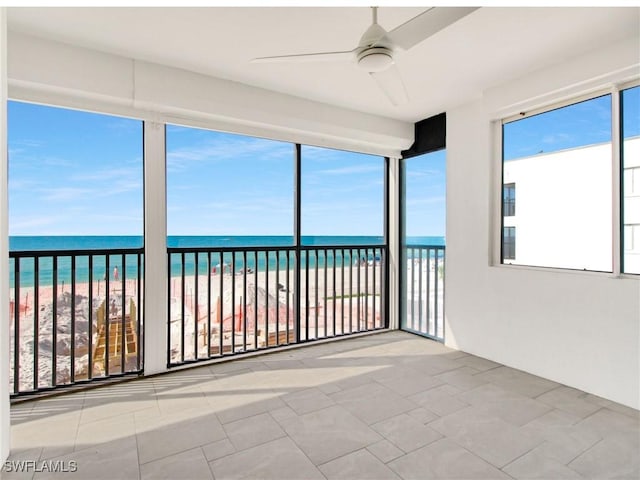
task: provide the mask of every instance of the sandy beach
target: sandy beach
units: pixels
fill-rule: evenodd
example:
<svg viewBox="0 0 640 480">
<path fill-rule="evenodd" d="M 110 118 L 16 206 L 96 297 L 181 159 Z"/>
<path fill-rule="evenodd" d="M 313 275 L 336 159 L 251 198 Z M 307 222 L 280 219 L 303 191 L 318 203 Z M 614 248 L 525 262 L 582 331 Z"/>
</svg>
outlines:
<svg viewBox="0 0 640 480">
<path fill-rule="evenodd" d="M 169 278 L 170 306 L 170 345 L 172 362 L 208 357 L 223 352 L 242 351 L 296 341 L 294 270 L 280 270 L 230 273 L 217 271 L 209 274 L 189 275 Z M 71 284 L 57 285 L 55 314 L 53 310 L 53 286 L 40 286 L 37 290 L 37 312 L 34 287 L 20 287 L 17 303 L 14 290 L 10 289 L 11 309 L 11 374 L 13 378 L 15 308 L 19 309 L 19 334 L 20 390 L 33 389 L 35 342 L 38 349 L 38 387 L 49 386 L 52 382 L 52 351 L 54 320 L 56 331 L 56 383 L 71 382 L 71 308 L 75 311 L 74 361 L 75 379 L 86 378 L 89 365 L 89 344 L 93 354 L 98 342 L 99 310 L 114 323 L 125 323 L 131 317 L 141 318 L 142 305 L 138 305 L 138 279 L 127 279 L 126 283 L 110 279 L 108 308 L 104 280 L 92 282 L 92 299 L 89 299 L 89 283 L 76 283 L 75 299 L 71 299 Z M 381 326 L 381 265 L 308 268 L 301 271 L 300 340 L 319 338 L 373 328 Z M 121 351 L 116 351 L 117 357 L 111 358 L 109 373 L 122 373 L 123 367 L 119 360 Z M 93 375 L 104 375 L 104 364 L 96 364 L 94 355 Z M 136 364 L 127 358 L 124 370 L 136 369 Z M 34 342 L 34 329 L 38 328 L 38 341 Z M 92 321 L 89 326 L 90 308 Z"/>
</svg>

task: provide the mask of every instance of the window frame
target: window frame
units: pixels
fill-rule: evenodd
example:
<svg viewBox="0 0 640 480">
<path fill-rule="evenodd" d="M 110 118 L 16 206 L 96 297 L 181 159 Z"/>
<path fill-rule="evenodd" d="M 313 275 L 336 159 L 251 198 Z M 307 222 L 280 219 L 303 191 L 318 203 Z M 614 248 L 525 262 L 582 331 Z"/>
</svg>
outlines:
<svg viewBox="0 0 640 480">
<path fill-rule="evenodd" d="M 588 93 L 562 97 L 561 99 L 515 113 L 497 116 L 493 122 L 494 138 L 493 154 L 495 161 L 496 171 L 494 188 L 492 188 L 494 201 L 494 211 L 497 216 L 494 226 L 493 244 L 494 257 L 491 265 L 495 267 L 564 272 L 578 274 L 604 276 L 614 278 L 626 278 L 640 280 L 640 274 L 624 272 L 624 230 L 623 213 L 624 197 L 622 118 L 621 97 L 624 90 L 640 86 L 640 77 L 632 80 L 617 83 L 610 87 L 594 89 Z M 509 123 L 600 97 L 605 95 L 611 95 L 611 111 L 612 187 L 612 271 L 608 272 L 545 266 L 520 264 L 513 264 L 503 257 L 503 239 L 505 223 L 504 200 L 504 125 Z"/>
<path fill-rule="evenodd" d="M 635 88 L 640 88 L 640 79 L 618 85 L 616 98 L 617 104 L 617 114 L 616 118 L 618 125 L 617 131 L 618 145 L 617 153 L 618 155 L 618 193 L 617 197 L 618 203 L 617 207 L 618 213 L 618 253 L 617 257 L 619 264 L 619 276 L 626 278 L 631 278 L 640 279 L 640 272 L 625 272 L 625 227 L 624 218 L 625 196 L 624 157 L 624 139 L 623 116 L 624 112 L 622 98 L 623 92 Z M 632 251 L 639 249 L 635 244 L 635 228 L 637 224 L 630 224 L 631 227 L 634 247 Z M 640 187 L 634 187 L 632 197 L 640 196 Z"/>
</svg>

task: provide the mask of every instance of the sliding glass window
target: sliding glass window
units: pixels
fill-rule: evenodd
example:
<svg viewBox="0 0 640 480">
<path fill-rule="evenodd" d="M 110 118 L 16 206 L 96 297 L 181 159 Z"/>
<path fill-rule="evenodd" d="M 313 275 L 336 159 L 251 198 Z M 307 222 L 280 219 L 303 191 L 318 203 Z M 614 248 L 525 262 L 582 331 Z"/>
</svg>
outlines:
<svg viewBox="0 0 640 480">
<path fill-rule="evenodd" d="M 503 198 L 502 225 L 504 233 L 502 244 L 502 263 L 611 272 L 612 268 L 612 115 L 611 94 L 598 97 L 511 121 L 503 122 Z"/>
<path fill-rule="evenodd" d="M 623 248 L 623 273 L 640 274 L 640 85 L 621 91 L 622 136 L 622 173 L 623 177 L 622 190 L 623 232 L 622 238 Z"/>
<path fill-rule="evenodd" d="M 301 203 L 303 245 L 382 243 L 384 234 L 384 157 L 331 149 L 307 146 L 302 146 Z"/>
<path fill-rule="evenodd" d="M 293 241 L 293 145 L 288 143 L 194 128 L 171 125 L 166 126 L 167 158 L 167 228 L 169 236 L 169 246 L 183 247 L 214 246 L 291 245 Z"/>
<path fill-rule="evenodd" d="M 9 209 L 9 254 L 11 362 L 12 395 L 31 392 L 98 378 L 139 372 L 142 368 L 141 341 L 143 328 L 142 287 L 144 262 L 143 253 L 143 124 L 137 120 L 62 108 L 11 101 L 8 105 Z"/>
</svg>

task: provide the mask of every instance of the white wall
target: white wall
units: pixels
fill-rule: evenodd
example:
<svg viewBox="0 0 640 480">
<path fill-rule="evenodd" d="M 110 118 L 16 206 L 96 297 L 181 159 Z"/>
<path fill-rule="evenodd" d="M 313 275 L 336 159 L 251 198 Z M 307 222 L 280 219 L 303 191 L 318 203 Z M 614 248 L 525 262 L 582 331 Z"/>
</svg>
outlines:
<svg viewBox="0 0 640 480">
<path fill-rule="evenodd" d="M 384 156 L 396 156 L 413 144 L 414 128 L 412 124 L 346 109 L 182 70 L 50 41 L 10 31 L 8 64 L 9 94 L 12 99 L 45 103 L 170 123 L 174 123 L 319 146 L 337 148 Z"/>
<path fill-rule="evenodd" d="M 7 94 L 6 63 L 7 42 L 6 35 L 6 7 L 1 7 L 0 12 L 0 273 L 0 324 L 0 462 L 4 462 L 8 455 L 10 446 L 9 377 L 9 305 L 7 292 L 9 291 L 8 262 L 8 184 L 6 109 Z"/>
<path fill-rule="evenodd" d="M 514 260 L 505 260 L 505 263 L 612 272 L 612 148 L 610 143 L 561 151 L 504 162 L 504 184 L 515 183 L 515 216 L 504 218 L 504 225 L 515 227 L 516 246 Z"/>
<path fill-rule="evenodd" d="M 499 144 L 496 134 L 501 113 L 512 114 L 528 102 L 533 105 L 550 92 L 562 97 L 580 94 L 593 88 L 606 86 L 617 71 L 622 79 L 628 79 L 630 70 L 640 78 L 640 44 L 635 38 L 629 41 L 548 69 L 486 93 L 485 98 L 447 111 L 447 238 L 446 339 L 447 345 L 640 409 L 640 278 L 615 278 L 610 274 L 496 265 L 500 233 L 500 208 L 501 192 Z"/>
</svg>

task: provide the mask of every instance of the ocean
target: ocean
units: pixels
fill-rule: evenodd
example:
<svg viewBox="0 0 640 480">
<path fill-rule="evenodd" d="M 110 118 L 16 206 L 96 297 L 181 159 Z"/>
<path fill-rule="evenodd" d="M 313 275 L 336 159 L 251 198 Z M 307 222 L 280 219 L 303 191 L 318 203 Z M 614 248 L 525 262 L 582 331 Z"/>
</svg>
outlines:
<svg viewBox="0 0 640 480">
<path fill-rule="evenodd" d="M 143 236 L 12 236 L 8 239 L 10 252 L 29 251 L 86 250 L 105 250 L 143 247 L 144 241 Z M 168 236 L 167 241 L 168 247 L 196 248 L 201 247 L 293 247 L 293 236 Z M 302 236 L 302 246 L 361 245 L 379 245 L 383 243 L 383 236 Z M 113 269 L 117 266 L 119 278 L 133 279 L 138 277 L 138 263 L 137 254 L 125 255 L 123 266 L 122 255 L 109 255 L 110 278 L 114 277 Z M 257 259 L 251 254 L 247 255 L 247 262 L 244 266 L 242 255 L 236 255 L 236 272 L 243 268 L 265 270 L 268 263 L 270 271 L 276 268 L 277 260 L 274 252 L 267 257 L 262 251 Z M 212 254 L 210 266 L 207 254 L 200 254 L 197 261 L 199 274 L 206 273 L 213 267 L 226 264 L 230 265 L 232 261 L 231 254 L 225 254 L 221 259 L 219 254 Z M 20 287 L 29 287 L 35 284 L 35 263 L 33 258 L 22 258 L 20 262 Z M 51 285 L 53 281 L 53 257 L 42 257 L 38 266 L 39 285 Z M 70 284 L 72 274 L 71 257 L 59 257 L 57 267 L 57 284 Z M 76 257 L 75 276 L 77 282 L 86 282 L 89 278 L 89 256 Z M 94 255 L 93 260 L 92 276 L 94 281 L 104 280 L 107 271 L 105 255 Z M 445 245 L 444 237 L 430 236 L 432 237 L 407 237 L 407 244 L 438 245 Z M 320 251 L 318 256 L 310 255 L 309 266 L 332 266 L 334 261 L 330 251 L 325 259 L 324 252 Z M 182 272 L 181 254 L 172 254 L 170 276 L 179 276 Z M 185 254 L 184 273 L 188 275 L 195 273 L 196 263 L 195 254 Z M 9 265 L 10 287 L 15 285 L 16 260 L 10 259 Z M 370 259 L 379 256 L 372 248 L 355 254 L 366 256 Z M 280 269 L 286 268 L 286 256 L 283 252 L 280 256 Z M 357 259 L 346 252 L 344 262 L 353 262 Z"/>
</svg>

